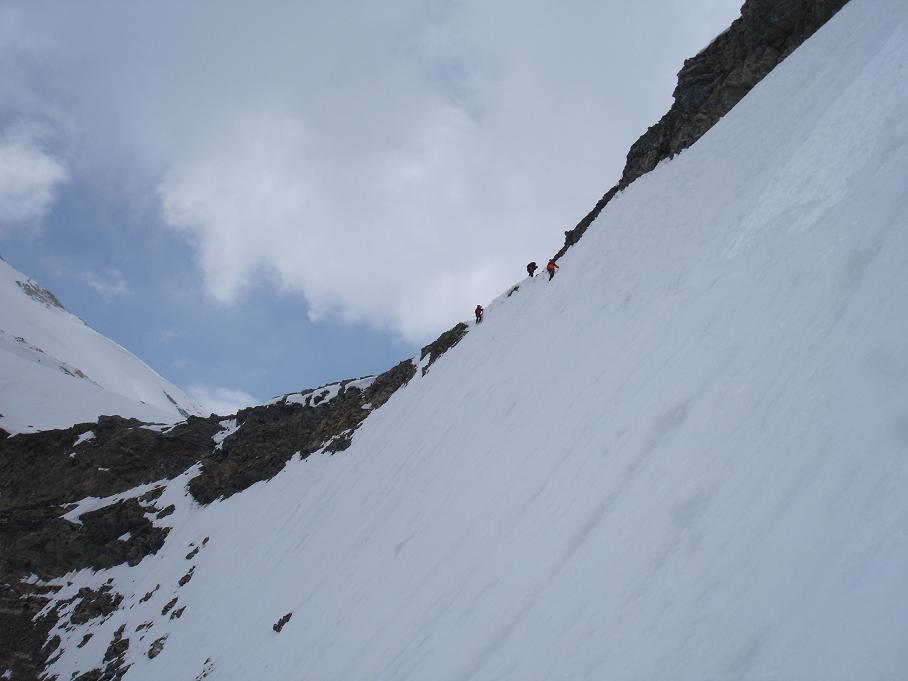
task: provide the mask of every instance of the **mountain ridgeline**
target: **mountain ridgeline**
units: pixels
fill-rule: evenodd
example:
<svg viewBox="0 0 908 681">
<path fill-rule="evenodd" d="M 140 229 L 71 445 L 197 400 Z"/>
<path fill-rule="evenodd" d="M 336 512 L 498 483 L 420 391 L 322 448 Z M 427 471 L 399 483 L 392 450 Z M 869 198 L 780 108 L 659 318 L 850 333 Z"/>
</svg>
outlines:
<svg viewBox="0 0 908 681">
<path fill-rule="evenodd" d="M 735 106 L 753 87 L 845 5 L 848 0 L 747 0 L 742 7 L 740 17 L 697 55 L 685 61 L 673 94 L 674 102 L 670 110 L 632 145 L 621 177 L 617 184 L 607 191 L 588 214 L 573 228 L 565 232 L 565 243 L 555 256 L 556 260 L 578 241 L 613 197 L 641 176 L 651 171 L 662 161 L 673 157 L 692 145 Z"/>
<path fill-rule="evenodd" d="M 174 425 L 158 425 L 111 415 L 67 428 L 0 436 L 0 668 L 12 681 L 57 678 L 64 659 L 76 681 L 106 680 L 155 677 L 139 669 L 134 656 L 165 663 L 172 647 L 182 646 L 178 634 L 199 556 L 222 550 L 214 539 L 182 534 L 189 513 L 201 510 L 217 521 L 218 501 L 249 498 L 267 506 L 272 497 L 253 497 L 292 463 L 312 464 L 311 485 L 318 486 L 324 473 L 314 454 L 339 455 L 352 446 L 355 433 L 400 390 L 411 384 L 424 384 L 431 396 L 435 372 L 444 373 L 447 360 L 435 363 L 467 337 L 469 326 L 460 323 L 423 349 L 420 357 L 404 361 L 378 376 L 344 381 L 287 395 L 229 416 L 190 417 Z M 559 256 L 575 245 L 612 199 L 635 180 L 695 143 L 787 56 L 812 35 L 846 3 L 842 0 L 747 0 L 739 20 L 681 68 L 671 110 L 631 147 L 623 176 L 569 233 Z M 680 399 L 661 413 L 618 478 L 629 486 L 637 473 L 649 466 L 654 451 L 677 435 L 691 415 L 693 397 Z M 535 591 L 483 644 L 474 662 L 439 676 L 470 680 L 491 662 L 541 595 Z M 157 576 L 140 599 L 117 590 L 131 578 L 128 569 L 153 556 L 184 549 L 178 573 Z M 692 487 L 684 501 L 672 507 L 671 523 L 682 530 L 693 525 L 718 494 L 706 484 Z M 597 494 L 595 514 L 571 535 L 560 555 L 565 564 L 578 553 L 598 520 L 616 503 L 617 494 Z M 291 534 L 294 547 L 312 541 L 308 524 L 341 522 L 318 506 L 311 517 L 278 517 L 292 529 L 282 528 L 277 544 Z M 744 678 L 742 671 L 758 655 L 768 635 L 757 630 L 725 667 L 725 678 Z M 286 612 L 268 613 L 262 648 L 307 620 L 288 606 Z M 253 660 L 248 668 L 217 669 L 217 660 L 207 658 L 199 669 L 184 669 L 184 678 L 256 678 Z M 401 537 L 382 560 L 387 580 L 398 579 L 390 562 L 413 548 L 418 532 L 401 519 Z M 389 668 L 371 678 L 420 678 L 417 661 L 409 669 L 391 653 Z M 122 570 L 100 583 L 80 584 L 73 575 L 82 570 Z M 136 624 L 116 621 L 125 611 L 153 606 L 155 618 Z M 701 539 L 689 532 L 682 547 L 673 544 L 664 548 L 662 561 L 674 551 L 695 551 Z M 453 479 L 445 481 L 443 509 L 464 493 Z M 394 427 L 415 429 L 421 426 L 415 412 L 402 412 Z M 349 632 L 327 631 L 318 643 L 327 651 Z M 345 575 L 349 566 L 328 559 L 320 575 Z M 322 678 L 370 678 L 370 673 L 350 662 L 345 674 Z M 441 561 L 417 583 L 400 586 L 406 594 L 431 581 Z M 383 634 L 398 623 L 387 622 L 368 640 L 379 650 Z M 464 540 L 456 526 L 443 526 L 452 545 Z M 268 583 L 272 574 L 249 573 L 242 579 Z M 495 591 L 498 581 L 475 585 L 480 595 Z M 457 593 L 434 594 L 438 603 L 454 602 Z M 501 417 L 503 422 L 522 411 L 516 402 Z M 546 578 L 555 579 L 561 567 L 542 566 Z M 465 612 L 481 611 L 484 600 L 478 596 Z M 866 258 L 855 263 L 853 279 L 861 276 Z M 367 596 L 355 591 L 345 595 L 355 604 Z M 242 522 L 253 523 L 256 510 L 249 508 Z M 367 489 L 357 503 L 380 496 Z M 461 405 L 454 403 L 450 419 L 460 418 Z M 491 319 L 482 324 L 483 334 L 496 327 Z M 499 666 L 499 678 L 518 678 Z M 319 598 L 317 588 L 299 608 Z M 356 538 L 355 546 L 367 546 L 370 537 Z M 219 601 L 216 593 L 204 595 L 210 604 Z M 185 543 L 165 549 L 176 536 Z M 457 641 L 456 632 L 445 632 L 447 641 Z M 603 444 L 601 459 L 613 455 Z M 453 465 L 447 472 L 454 478 L 460 469 Z M 67 641 L 78 633 L 80 641 L 72 646 Z M 185 489 L 192 499 L 181 507 Z M 540 487 L 531 498 L 546 495 Z M 160 634 L 161 622 L 172 628 Z M 424 455 L 417 442 L 414 456 Z M 281 565 L 268 565 L 278 575 Z M 393 505 L 387 515 L 395 522 Z M 469 481 L 480 488 L 484 480 Z"/>
</svg>

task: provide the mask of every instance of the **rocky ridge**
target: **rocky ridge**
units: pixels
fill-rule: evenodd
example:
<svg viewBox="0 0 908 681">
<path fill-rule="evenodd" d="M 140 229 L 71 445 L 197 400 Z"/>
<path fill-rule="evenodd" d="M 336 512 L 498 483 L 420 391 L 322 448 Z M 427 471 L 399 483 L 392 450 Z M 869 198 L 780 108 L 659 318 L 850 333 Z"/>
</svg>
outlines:
<svg viewBox="0 0 908 681">
<path fill-rule="evenodd" d="M 122 564 L 135 565 L 164 546 L 169 529 L 158 524 L 174 510 L 158 501 L 168 482 L 183 474 L 191 475 L 186 488 L 197 503 L 206 504 L 232 495 L 277 474 L 293 456 L 305 458 L 319 451 L 329 454 L 345 451 L 360 424 L 417 374 L 419 364 L 425 370 L 466 334 L 468 326 L 460 323 L 423 349 L 419 360 L 405 360 L 379 376 L 347 380 L 275 399 L 270 404 L 244 409 L 231 418 L 193 416 L 173 426 L 162 426 L 114 416 L 99 418 L 98 422 L 0 439 L 0 543 L 5 547 L 0 559 L 0 665 L 14 679 L 38 679 L 60 642 L 48 636 L 61 621 L 65 628 L 109 615 L 119 604 L 122 596 L 101 590 L 80 590 L 76 596 L 50 605 L 59 587 L 46 584 L 82 568 L 102 569 Z M 115 679 L 126 673 L 121 654 L 128 647 L 129 633 L 118 632 L 105 657 L 105 667 L 84 678 Z M 77 500 L 95 499 L 97 508 L 76 514 Z M 155 640 L 152 650 L 159 652 L 164 642 Z M 192 579 L 191 568 L 183 580 Z"/>
<path fill-rule="evenodd" d="M 602 196 L 591 211 L 573 228 L 565 232 L 565 243 L 555 256 L 556 260 L 578 241 L 612 198 L 641 176 L 654 169 L 662 160 L 669 159 L 691 146 L 736 105 L 751 89 L 845 5 L 848 0 L 745 0 L 741 10 L 741 16 L 697 55 L 686 60 L 678 75 L 678 82 L 673 94 L 674 102 L 670 110 L 632 145 L 620 180 Z"/>
</svg>

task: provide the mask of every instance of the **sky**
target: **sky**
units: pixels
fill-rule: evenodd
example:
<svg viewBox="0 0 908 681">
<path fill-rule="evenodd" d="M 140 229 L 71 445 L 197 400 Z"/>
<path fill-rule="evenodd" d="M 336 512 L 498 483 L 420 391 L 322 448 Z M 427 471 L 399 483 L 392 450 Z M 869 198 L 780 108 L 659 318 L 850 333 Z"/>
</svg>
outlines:
<svg viewBox="0 0 908 681">
<path fill-rule="evenodd" d="M 220 414 L 282 393 L 388 369 L 524 276 L 527 261 L 544 261 L 562 245 L 563 236 L 619 177 L 629 145 L 669 108 L 677 70 L 737 16 L 742 0 L 524 1 L 262 2 L 0 2 L 0 256 L 56 293 L 66 307 Z"/>
</svg>

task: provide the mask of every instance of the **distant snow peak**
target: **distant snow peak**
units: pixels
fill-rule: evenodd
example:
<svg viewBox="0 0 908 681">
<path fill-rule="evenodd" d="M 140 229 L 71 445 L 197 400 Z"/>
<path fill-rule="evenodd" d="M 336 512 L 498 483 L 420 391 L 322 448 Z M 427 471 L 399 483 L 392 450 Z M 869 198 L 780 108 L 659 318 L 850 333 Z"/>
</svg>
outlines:
<svg viewBox="0 0 908 681">
<path fill-rule="evenodd" d="M 0 423 L 4 430 L 13 433 L 71 427 L 75 424 L 94 421 L 101 415 L 116 415 L 157 423 L 173 422 L 201 412 L 201 408 L 178 387 L 168 382 L 124 348 L 103 336 L 65 309 L 54 294 L 4 261 L 0 261 L 0 404 L 3 408 Z"/>
</svg>

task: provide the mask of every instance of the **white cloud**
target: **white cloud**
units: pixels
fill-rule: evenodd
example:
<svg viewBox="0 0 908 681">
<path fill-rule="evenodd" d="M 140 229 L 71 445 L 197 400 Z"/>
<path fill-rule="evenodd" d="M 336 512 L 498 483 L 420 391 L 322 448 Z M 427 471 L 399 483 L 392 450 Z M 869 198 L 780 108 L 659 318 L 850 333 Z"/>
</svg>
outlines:
<svg viewBox="0 0 908 681">
<path fill-rule="evenodd" d="M 115 299 L 130 294 L 130 289 L 123 274 L 118 270 L 112 268 L 100 273 L 96 272 L 85 272 L 82 277 L 83 281 L 99 295 L 105 302 L 109 302 Z"/>
<path fill-rule="evenodd" d="M 172 1 L 149 4 L 88 2 L 67 10 L 55 3 L 31 2 L 17 13 L 15 35 L 36 38 L 5 46 L 0 33 L 0 96 L 30 110 L 61 111 L 75 172 L 115 179 L 102 185 L 144 187 L 159 198 L 163 220 L 188 238 L 212 299 L 227 304 L 261 281 L 306 297 L 313 317 L 330 314 L 392 328 L 410 340 L 422 340 L 444 328 L 521 277 L 526 261 L 543 260 L 561 245 L 562 236 L 618 177 L 629 144 L 668 108 L 676 70 L 736 15 L 740 0 L 642 0 L 638 2 L 552 3 L 542 0 L 396 2 L 229 4 L 211 8 Z M 2 59 L 14 49 L 16 60 Z"/>
<path fill-rule="evenodd" d="M 213 414 L 226 416 L 237 413 L 240 409 L 258 404 L 257 399 L 242 390 L 199 384 L 187 387 L 188 394 L 206 410 Z"/>
<path fill-rule="evenodd" d="M 58 185 L 67 179 L 67 172 L 60 162 L 42 149 L 34 137 L 25 131 L 9 130 L 0 139 L 0 234 L 22 224 L 34 224 L 40 221 L 54 201 Z"/>
</svg>

